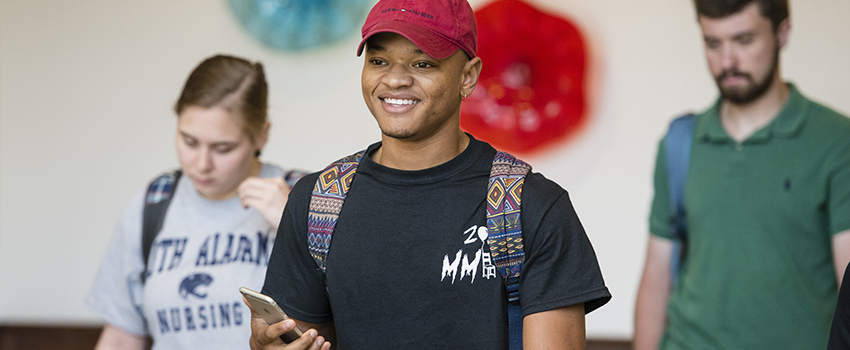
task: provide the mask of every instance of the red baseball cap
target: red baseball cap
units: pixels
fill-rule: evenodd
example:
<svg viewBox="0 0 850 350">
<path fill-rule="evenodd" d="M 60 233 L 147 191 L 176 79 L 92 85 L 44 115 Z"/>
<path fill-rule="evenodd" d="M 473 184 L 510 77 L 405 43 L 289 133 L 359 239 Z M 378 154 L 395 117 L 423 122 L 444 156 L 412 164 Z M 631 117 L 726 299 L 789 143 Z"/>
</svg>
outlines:
<svg viewBox="0 0 850 350">
<path fill-rule="evenodd" d="M 371 10 L 362 29 L 362 40 L 357 51 L 357 56 L 361 55 L 366 42 L 372 35 L 383 32 L 392 32 L 403 36 L 411 41 L 426 54 L 436 59 L 443 59 L 449 57 L 459 49 L 463 50 L 471 58 L 476 57 L 477 45 L 477 30 L 475 18 L 472 8 L 466 0 L 381 0 Z"/>
</svg>

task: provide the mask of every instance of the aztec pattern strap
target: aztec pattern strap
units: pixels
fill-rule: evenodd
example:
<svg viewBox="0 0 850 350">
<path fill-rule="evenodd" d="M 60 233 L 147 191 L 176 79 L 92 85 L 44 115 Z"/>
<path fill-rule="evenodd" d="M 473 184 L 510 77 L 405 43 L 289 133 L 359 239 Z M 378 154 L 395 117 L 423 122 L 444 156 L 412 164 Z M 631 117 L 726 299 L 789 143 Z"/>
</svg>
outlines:
<svg viewBox="0 0 850 350">
<path fill-rule="evenodd" d="M 365 149 L 353 155 L 341 159 L 333 163 L 322 171 L 315 185 L 312 193 L 308 217 L 308 243 L 310 254 L 324 273 L 327 269 L 325 264 L 333 232 L 346 196 L 349 190 L 360 161 L 365 153 Z"/>
<path fill-rule="evenodd" d="M 530 165 L 504 152 L 497 152 L 492 165 L 487 194 L 487 212 L 488 242 L 493 263 L 506 280 L 519 277 L 522 264 L 525 258 L 523 247 L 520 209 L 522 189 L 526 175 L 531 169 Z"/>
</svg>

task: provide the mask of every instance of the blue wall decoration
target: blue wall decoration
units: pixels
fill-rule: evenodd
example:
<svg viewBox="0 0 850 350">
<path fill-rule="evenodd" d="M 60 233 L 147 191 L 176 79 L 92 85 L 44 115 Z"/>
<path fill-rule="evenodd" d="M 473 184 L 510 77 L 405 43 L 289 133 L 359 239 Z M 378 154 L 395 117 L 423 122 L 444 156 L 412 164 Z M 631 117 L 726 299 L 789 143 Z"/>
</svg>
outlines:
<svg viewBox="0 0 850 350">
<path fill-rule="evenodd" d="M 304 50 L 340 41 L 360 29 L 368 12 L 373 4 L 373 0 L 228 0 L 230 8 L 240 23 L 252 36 L 266 46 L 279 50 L 288 51 Z"/>
</svg>

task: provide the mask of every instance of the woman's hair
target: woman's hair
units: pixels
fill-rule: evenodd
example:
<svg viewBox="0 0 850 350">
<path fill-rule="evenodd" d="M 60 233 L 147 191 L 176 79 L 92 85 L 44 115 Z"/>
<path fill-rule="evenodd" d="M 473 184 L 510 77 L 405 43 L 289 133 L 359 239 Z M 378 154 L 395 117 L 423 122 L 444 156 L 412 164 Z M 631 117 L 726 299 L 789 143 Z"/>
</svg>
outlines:
<svg viewBox="0 0 850 350">
<path fill-rule="evenodd" d="M 745 7 L 751 3 L 756 2 L 761 15 L 767 18 L 772 22 L 774 30 L 778 28 L 781 22 L 789 17 L 789 11 L 788 0 L 694 0 L 698 15 L 716 19 L 725 17 L 739 12 Z"/>
<path fill-rule="evenodd" d="M 216 55 L 205 60 L 196 67 L 189 76 L 174 109 L 178 116 L 189 106 L 197 106 L 205 108 L 222 107 L 237 118 L 246 133 L 252 140 L 259 136 L 267 119 L 267 87 L 262 64 L 258 62 L 252 63 L 244 59 L 225 55 Z"/>
</svg>

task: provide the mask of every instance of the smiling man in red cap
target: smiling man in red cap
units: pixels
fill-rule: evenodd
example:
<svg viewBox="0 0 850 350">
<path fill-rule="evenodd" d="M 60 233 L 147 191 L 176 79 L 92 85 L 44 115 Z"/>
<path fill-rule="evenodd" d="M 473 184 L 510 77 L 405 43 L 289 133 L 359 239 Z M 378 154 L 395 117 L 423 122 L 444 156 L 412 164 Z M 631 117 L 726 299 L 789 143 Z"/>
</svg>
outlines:
<svg viewBox="0 0 850 350">
<path fill-rule="evenodd" d="M 403 348 L 469 349 L 507 349 L 517 339 L 527 349 L 570 349 L 585 348 L 584 315 L 610 300 L 591 245 L 564 189 L 537 173 L 522 172 L 523 177 L 505 180 L 511 187 L 494 193 L 488 185 L 494 164 L 509 157 L 459 129 L 460 103 L 476 86 L 483 62 L 476 56 L 477 34 L 474 15 L 466 0 L 382 0 L 372 9 L 362 30 L 363 39 L 356 53 L 366 56 L 361 78 L 363 98 L 382 131 L 381 141 L 321 173 L 309 174 L 293 188 L 279 227 L 263 290 L 293 319 L 269 325 L 253 311 L 251 345 L 252 349 L 330 349 L 329 342 L 346 349 Z M 507 267 L 519 287 L 518 299 L 509 303 L 505 280 L 500 276 L 498 258 L 521 256 L 512 248 L 490 251 L 490 240 L 500 239 L 494 232 L 508 232 L 519 225 L 519 210 L 511 213 L 516 222 L 493 226 L 488 211 L 494 198 L 512 191 L 515 199 L 521 194 L 521 237 L 506 244 L 524 249 L 524 264 Z M 317 192 L 326 187 L 346 193 L 345 201 L 317 199 Z M 522 314 L 519 337 L 508 335 L 510 309 Z M 306 332 L 300 339 L 286 345 L 278 337 L 297 325 Z M 333 206 L 340 208 L 331 217 L 324 214 Z"/>
</svg>

